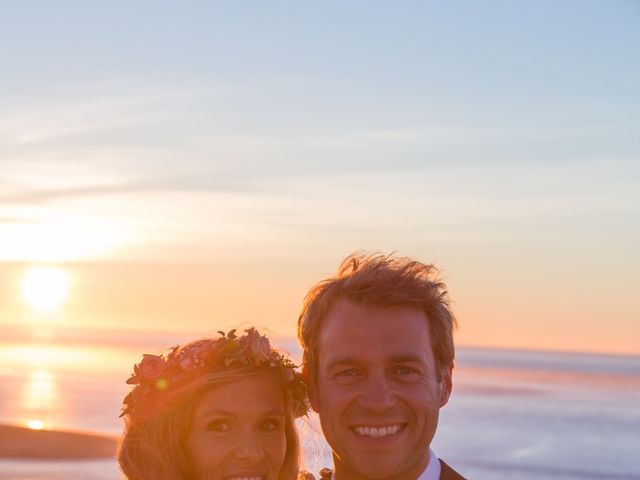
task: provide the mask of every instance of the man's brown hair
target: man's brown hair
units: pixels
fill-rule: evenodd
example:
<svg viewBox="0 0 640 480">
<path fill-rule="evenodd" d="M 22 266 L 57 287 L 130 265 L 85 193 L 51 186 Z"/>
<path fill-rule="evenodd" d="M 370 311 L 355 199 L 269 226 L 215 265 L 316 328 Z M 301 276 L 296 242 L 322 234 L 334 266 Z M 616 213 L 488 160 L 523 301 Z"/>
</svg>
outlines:
<svg viewBox="0 0 640 480">
<path fill-rule="evenodd" d="M 457 323 L 451 310 L 446 286 L 439 278 L 439 270 L 431 264 L 425 264 L 406 257 L 397 257 L 393 255 L 354 253 L 343 260 L 336 275 L 319 282 L 311 288 L 305 297 L 302 310 L 298 320 L 298 337 L 303 349 L 303 371 L 312 377 L 316 374 L 318 347 L 318 338 L 322 324 L 335 301 L 342 298 L 358 304 L 382 307 L 395 306 L 405 306 L 418 308 L 424 312 L 428 320 L 433 352 L 438 368 L 438 376 L 446 369 L 452 368 L 455 354 L 452 331 Z"/>
</svg>

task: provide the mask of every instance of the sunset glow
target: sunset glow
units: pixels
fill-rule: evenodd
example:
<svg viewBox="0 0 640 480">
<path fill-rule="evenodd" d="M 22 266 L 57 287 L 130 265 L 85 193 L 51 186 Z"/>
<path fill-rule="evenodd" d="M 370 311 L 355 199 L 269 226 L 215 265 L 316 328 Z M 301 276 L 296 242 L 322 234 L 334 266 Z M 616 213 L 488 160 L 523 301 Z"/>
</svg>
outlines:
<svg viewBox="0 0 640 480">
<path fill-rule="evenodd" d="M 22 290 L 23 298 L 32 309 L 39 311 L 51 311 L 59 308 L 64 302 L 68 296 L 69 282 L 69 278 L 66 272 L 58 268 L 50 267 L 31 267 L 24 275 L 22 281 Z"/>
<path fill-rule="evenodd" d="M 0 261 L 58 262 L 90 258 L 103 255 L 111 250 L 121 243 L 126 235 L 120 232 L 125 228 L 103 219 L 78 217 L 69 212 L 47 211 L 35 217 L 30 213 L 28 222 L 0 222 Z M 40 216 L 44 217 L 46 221 L 40 221 Z"/>
<path fill-rule="evenodd" d="M 28 420 L 26 423 L 28 428 L 30 429 L 37 430 L 42 430 L 44 426 L 44 422 L 43 422 L 39 420 Z"/>
</svg>

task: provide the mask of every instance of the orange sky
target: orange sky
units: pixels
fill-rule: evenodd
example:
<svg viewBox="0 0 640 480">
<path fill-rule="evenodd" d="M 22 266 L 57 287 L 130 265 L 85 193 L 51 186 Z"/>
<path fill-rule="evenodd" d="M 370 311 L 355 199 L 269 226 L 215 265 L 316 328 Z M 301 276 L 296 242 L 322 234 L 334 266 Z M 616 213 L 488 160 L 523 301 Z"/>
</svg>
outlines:
<svg viewBox="0 0 640 480">
<path fill-rule="evenodd" d="M 297 314 L 307 287 L 336 267 L 329 259 L 310 261 L 305 266 L 301 260 L 287 263 L 273 259 L 273 263 L 239 264 L 204 265 L 107 262 L 57 264 L 69 276 L 70 284 L 66 301 L 55 311 L 35 311 L 22 296 L 20 280 L 30 265 L 25 263 L 1 264 L 0 269 L 3 280 L 0 290 L 0 318 L 7 324 L 54 328 L 83 328 L 192 331 L 197 334 L 211 333 L 215 330 L 254 324 L 271 329 L 276 334 L 294 336 Z M 536 284 L 535 279 L 521 279 L 475 274 L 464 278 L 447 271 L 446 276 L 460 325 L 456 337 L 458 345 L 469 345 L 638 354 L 638 326 L 634 324 L 634 302 L 612 306 L 606 300 L 616 293 L 596 284 L 590 284 L 578 290 L 565 288 L 562 296 L 556 294 L 563 280 L 549 279 L 548 285 Z M 613 314 L 615 321 L 608 320 Z"/>
</svg>

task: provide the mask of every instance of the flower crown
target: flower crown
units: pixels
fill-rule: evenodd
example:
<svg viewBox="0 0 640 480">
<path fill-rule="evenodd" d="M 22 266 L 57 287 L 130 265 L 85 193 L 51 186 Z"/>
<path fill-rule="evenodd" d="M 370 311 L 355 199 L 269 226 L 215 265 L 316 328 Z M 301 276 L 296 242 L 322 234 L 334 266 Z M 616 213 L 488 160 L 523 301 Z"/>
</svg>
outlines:
<svg viewBox="0 0 640 480">
<path fill-rule="evenodd" d="M 309 409 L 305 385 L 291 360 L 272 348 L 268 339 L 253 328 L 248 328 L 243 336 L 237 337 L 235 329 L 227 333 L 219 330 L 220 338 L 199 340 L 181 347 L 175 346 L 166 355 L 156 355 L 144 354 L 141 362 L 134 365 L 133 373 L 126 383 L 136 385 L 124 399 L 121 417 L 126 415 L 133 420 L 149 418 L 164 404 L 163 400 L 178 389 L 207 374 L 247 367 L 276 369 L 282 376 L 293 402 L 295 417 L 306 415 Z"/>
</svg>

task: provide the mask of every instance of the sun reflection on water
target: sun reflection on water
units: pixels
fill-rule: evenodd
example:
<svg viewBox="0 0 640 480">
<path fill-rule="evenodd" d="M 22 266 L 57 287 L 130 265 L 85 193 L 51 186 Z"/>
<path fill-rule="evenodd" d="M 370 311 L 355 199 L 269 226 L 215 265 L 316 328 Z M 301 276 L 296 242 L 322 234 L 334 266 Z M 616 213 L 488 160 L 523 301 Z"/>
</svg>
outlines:
<svg viewBox="0 0 640 480">
<path fill-rule="evenodd" d="M 58 426 L 63 421 L 66 414 L 66 401 L 60 389 L 58 376 L 61 370 L 73 368 L 87 358 L 87 354 L 76 350 L 47 345 L 11 344 L 13 345 L 0 345 L 0 362 L 6 372 L 11 371 L 15 377 L 16 382 L 13 387 L 18 395 L 9 395 L 6 403 L 0 407 L 0 414 L 11 423 L 17 423 L 35 430 L 47 429 Z"/>
<path fill-rule="evenodd" d="M 53 377 L 49 372 L 41 370 L 32 373 L 26 387 L 24 404 L 28 409 L 36 411 L 41 410 L 57 402 L 58 398 L 56 385 Z"/>
<path fill-rule="evenodd" d="M 42 429 L 49 426 L 54 421 L 53 412 L 61 410 L 61 401 L 56 380 L 54 376 L 49 372 L 45 370 L 32 371 L 24 387 L 22 398 L 19 405 L 23 415 L 26 419 L 25 424 L 32 429 Z"/>
<path fill-rule="evenodd" d="M 130 372 L 132 364 L 139 360 L 139 352 L 113 345 L 101 346 L 86 344 L 53 343 L 57 339 L 44 329 L 36 342 L 31 343 L 22 339 L 16 343 L 0 343 L 0 423 L 19 425 L 35 430 L 86 428 L 93 425 L 105 428 L 120 427 L 117 416 L 122 396 L 127 389 L 124 381 Z M 104 411 L 112 412 L 113 422 L 103 421 L 102 416 Z M 86 403 L 86 397 L 95 396 L 96 402 Z"/>
<path fill-rule="evenodd" d="M 41 430 L 44 428 L 44 424 L 45 423 L 40 420 L 27 420 L 26 425 L 29 429 L 37 430 Z"/>
</svg>

